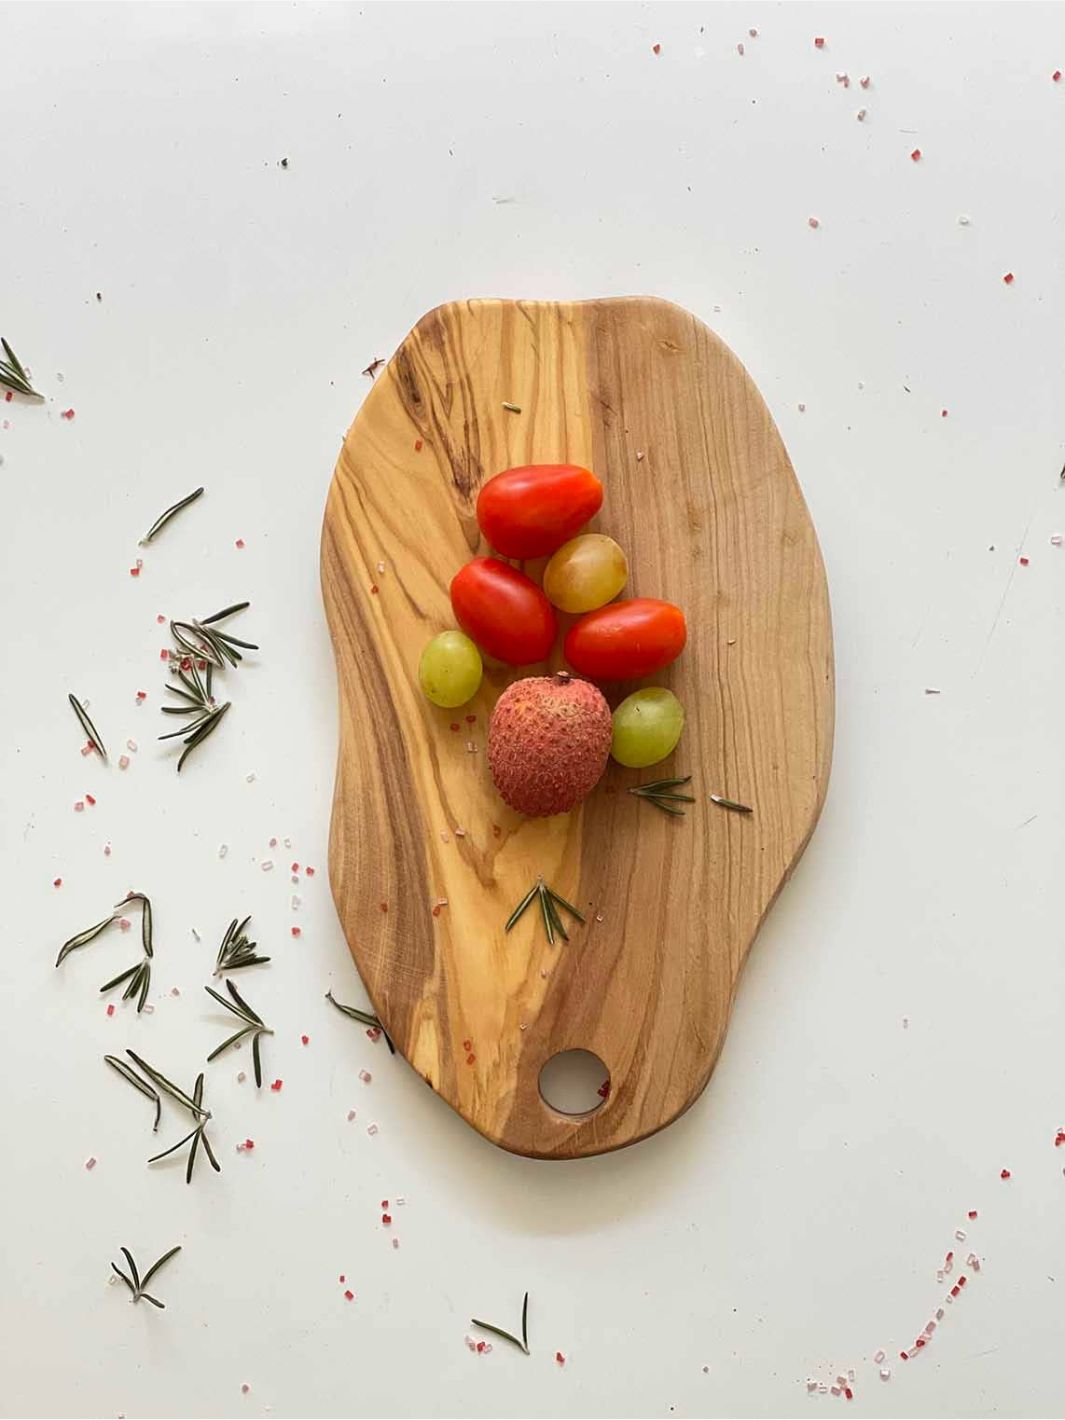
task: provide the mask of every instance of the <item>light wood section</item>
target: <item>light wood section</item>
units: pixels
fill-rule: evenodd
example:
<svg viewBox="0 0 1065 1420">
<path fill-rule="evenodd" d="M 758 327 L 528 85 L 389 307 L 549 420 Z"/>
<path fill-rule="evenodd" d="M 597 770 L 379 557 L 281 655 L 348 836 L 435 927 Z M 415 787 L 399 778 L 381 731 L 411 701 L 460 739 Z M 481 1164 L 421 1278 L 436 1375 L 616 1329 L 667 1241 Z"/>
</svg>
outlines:
<svg viewBox="0 0 1065 1420">
<path fill-rule="evenodd" d="M 330 845 L 331 884 L 341 921 L 372 1002 L 400 1051 L 446 1101 L 487 1138 L 514 1152 L 548 1159 L 594 1154 L 635 1142 L 672 1121 L 698 1098 L 720 1052 L 740 969 L 761 922 L 815 827 L 829 775 L 834 709 L 831 625 L 824 571 L 813 527 L 779 434 L 753 382 L 722 341 L 690 314 L 661 300 L 619 299 L 570 304 L 482 301 L 446 304 L 422 318 L 377 380 L 345 439 L 329 494 L 322 539 L 322 582 L 339 675 L 341 732 Z M 686 611 L 690 639 L 679 662 L 649 682 L 671 686 L 687 709 L 687 726 L 675 756 L 651 771 L 630 771 L 613 764 L 581 809 L 549 820 L 526 820 L 507 809 L 493 788 L 484 751 L 493 701 L 515 673 L 489 667 L 476 701 L 461 711 L 438 710 L 420 695 L 416 666 L 427 639 L 453 624 L 447 588 L 458 567 L 484 547 L 473 511 L 481 482 L 512 465 L 559 461 L 590 466 L 605 483 L 604 506 L 590 527 L 614 536 L 630 558 L 629 594 L 667 598 Z M 596 1052 L 611 1072 L 610 1097 L 590 1116 L 558 1116 L 539 1097 L 538 1071 L 555 1052 L 576 1046 Z M 539 875 L 588 916 L 566 942 L 549 947 L 533 910 L 505 937 L 508 914 Z M 624 791 L 630 784 L 690 771 L 699 802 L 675 820 Z M 743 817 L 708 802 L 713 791 L 755 806 Z M 632 686 L 603 687 L 613 705 Z"/>
</svg>

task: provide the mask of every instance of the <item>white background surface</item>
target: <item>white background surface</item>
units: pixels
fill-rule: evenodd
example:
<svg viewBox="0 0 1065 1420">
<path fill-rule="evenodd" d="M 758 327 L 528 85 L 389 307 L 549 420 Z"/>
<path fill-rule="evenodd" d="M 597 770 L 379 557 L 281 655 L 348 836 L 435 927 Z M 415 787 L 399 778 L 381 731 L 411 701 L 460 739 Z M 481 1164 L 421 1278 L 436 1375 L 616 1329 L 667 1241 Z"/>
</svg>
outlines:
<svg viewBox="0 0 1065 1420">
<path fill-rule="evenodd" d="M 1062 630 L 1065 528 L 1061 225 L 1065 142 L 1065 11 L 1052 6 L 681 6 L 5 6 L 0 14 L 0 324 L 50 399 L 1 406 L 4 633 L 9 655 L 3 708 L 4 1026 L 0 1406 L 5 1414 L 771 1415 L 846 1406 L 804 1386 L 855 1367 L 853 1414 L 1059 1414 L 1065 1187 L 1054 1129 L 1065 1121 L 1062 917 Z M 474 295 L 576 298 L 640 292 L 672 297 L 715 326 L 750 368 L 777 419 L 809 501 L 827 561 L 836 629 L 839 733 L 823 823 L 752 953 L 719 1069 L 690 1115 L 642 1146 L 581 1164 L 536 1164 L 495 1151 L 321 997 L 364 1002 L 328 897 L 326 841 L 336 730 L 334 673 L 317 587 L 320 515 L 338 444 L 369 384 L 358 372 L 438 301 Z M 279 1095 L 236 1083 L 239 1056 L 209 1067 L 221 1176 L 143 1165 L 182 1123 L 170 1112 L 153 1142 L 149 1107 L 99 1062 L 129 1044 L 187 1083 L 224 1027 L 202 992 L 223 926 L 248 911 L 273 964 L 243 975 L 249 998 L 278 1029 L 265 1054 Z M 229 680 L 235 709 L 178 780 L 160 732 L 159 614 L 201 615 L 244 595 L 261 657 Z M 155 1015 L 106 1014 L 96 986 L 136 958 L 134 938 L 107 937 L 52 971 L 56 947 L 134 886 L 156 903 Z M 158 1281 L 167 1312 L 132 1307 L 106 1280 L 122 1242 L 145 1264 L 177 1241 L 185 1248 Z M 949 1247 L 985 1260 L 921 1357 L 898 1361 L 940 1301 L 935 1269 Z M 470 1355 L 463 1340 L 471 1313 L 514 1324 L 527 1286 L 534 1354 Z M 81 758 L 67 690 L 86 696 L 115 756 L 128 735 L 141 744 L 127 773 Z M 140 580 L 128 576 L 138 537 L 163 507 L 202 481 L 209 494 L 146 551 Z M 287 860 L 319 867 L 292 914 Z M 400 1196 L 391 1234 L 379 1225 L 380 1199 Z M 886 1384 L 870 1360 L 879 1345 L 890 1352 Z"/>
</svg>

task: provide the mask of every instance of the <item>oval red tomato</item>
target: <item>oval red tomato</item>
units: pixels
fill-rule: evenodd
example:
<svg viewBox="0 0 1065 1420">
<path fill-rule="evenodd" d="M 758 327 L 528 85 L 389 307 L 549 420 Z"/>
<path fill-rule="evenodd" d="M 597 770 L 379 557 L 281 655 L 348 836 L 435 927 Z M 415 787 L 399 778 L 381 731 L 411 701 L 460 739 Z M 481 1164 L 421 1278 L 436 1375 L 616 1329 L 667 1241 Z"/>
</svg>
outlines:
<svg viewBox="0 0 1065 1420">
<path fill-rule="evenodd" d="M 457 573 L 450 586 L 452 608 L 460 627 L 486 653 L 511 665 L 527 665 L 547 659 L 553 645 L 557 628 L 555 612 L 540 588 L 521 571 L 495 558 L 477 557 Z"/>
<path fill-rule="evenodd" d="M 686 621 L 680 608 L 665 601 L 647 598 L 635 598 L 609 604 L 584 616 L 572 626 L 566 637 L 564 648 L 566 659 L 579 673 L 593 679 L 621 680 L 655 673 L 674 661 L 683 649 L 686 639 Z"/>
<path fill-rule="evenodd" d="M 477 502 L 477 521 L 490 545 L 501 555 L 516 559 L 526 559 L 549 555 L 574 536 L 600 508 L 603 500 L 602 483 L 588 470 L 577 466 L 552 464 L 516 467 L 495 476 L 482 487 Z"/>
</svg>

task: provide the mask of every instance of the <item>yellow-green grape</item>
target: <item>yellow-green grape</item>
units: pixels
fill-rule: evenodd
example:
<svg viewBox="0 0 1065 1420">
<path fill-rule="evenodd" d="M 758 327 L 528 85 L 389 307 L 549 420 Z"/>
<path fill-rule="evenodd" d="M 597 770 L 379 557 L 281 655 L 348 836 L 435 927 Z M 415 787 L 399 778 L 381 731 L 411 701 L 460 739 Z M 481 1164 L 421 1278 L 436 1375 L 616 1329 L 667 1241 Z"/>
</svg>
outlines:
<svg viewBox="0 0 1065 1420">
<path fill-rule="evenodd" d="M 419 677 L 422 690 L 428 699 L 437 706 L 448 708 L 458 707 L 468 702 L 479 689 L 483 670 L 481 656 L 474 642 L 459 630 L 449 630 L 436 635 L 423 650 L 419 666 Z"/>
<path fill-rule="evenodd" d="M 624 552 L 612 538 L 601 534 L 583 534 L 565 543 L 553 554 L 543 573 L 543 589 L 550 602 L 560 610 L 570 613 L 583 613 L 597 609 L 611 601 L 625 586 L 628 576 L 628 566 Z"/>
<path fill-rule="evenodd" d="M 657 763 L 668 756 L 677 745 L 684 727 L 685 713 L 680 701 L 670 690 L 663 688 L 647 688 L 636 691 L 620 703 L 613 714 L 612 757 L 622 765 L 633 768 L 643 768 Z"/>
</svg>

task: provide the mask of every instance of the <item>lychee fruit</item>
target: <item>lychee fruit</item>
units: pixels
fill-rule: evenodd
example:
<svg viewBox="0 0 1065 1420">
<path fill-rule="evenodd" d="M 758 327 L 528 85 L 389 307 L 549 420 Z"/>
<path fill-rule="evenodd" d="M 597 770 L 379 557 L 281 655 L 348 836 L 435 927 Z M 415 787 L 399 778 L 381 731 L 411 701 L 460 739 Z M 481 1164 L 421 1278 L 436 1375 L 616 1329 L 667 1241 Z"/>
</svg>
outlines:
<svg viewBox="0 0 1065 1420">
<path fill-rule="evenodd" d="M 550 677 L 530 677 L 513 682 L 501 695 L 492 714 L 488 736 L 488 762 L 496 787 L 509 807 L 533 818 L 568 812 L 591 792 L 606 768 L 612 740 L 612 714 L 601 692 L 591 683 L 560 672 Z"/>
</svg>

